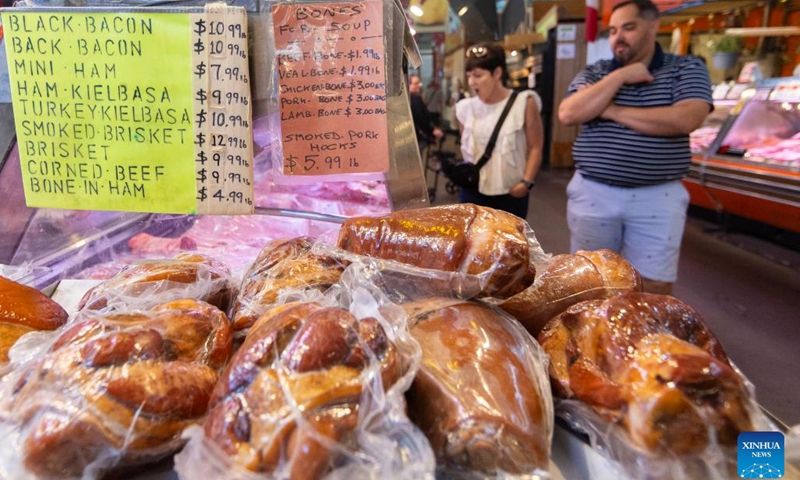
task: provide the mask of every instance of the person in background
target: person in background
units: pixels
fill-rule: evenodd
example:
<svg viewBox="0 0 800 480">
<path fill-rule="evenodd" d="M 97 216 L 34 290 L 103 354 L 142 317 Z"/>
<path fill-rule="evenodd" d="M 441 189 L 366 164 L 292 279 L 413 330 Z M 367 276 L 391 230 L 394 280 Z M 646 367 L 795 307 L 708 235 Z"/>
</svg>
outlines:
<svg viewBox="0 0 800 480">
<path fill-rule="evenodd" d="M 454 78 L 451 85 L 450 94 L 447 103 L 449 113 L 446 119 L 450 129 L 457 130 L 457 121 L 455 115 L 455 106 L 461 99 L 465 98 L 463 87 L 459 78 Z"/>
<path fill-rule="evenodd" d="M 577 75 L 568 88 L 568 95 L 559 106 L 559 120 L 566 125 L 583 125 L 573 147 L 576 172 L 567 188 L 568 201 L 567 218 L 571 236 L 571 251 L 609 248 L 621 253 L 642 274 L 646 292 L 670 294 L 677 275 L 679 253 L 689 200 L 688 194 L 681 182 L 690 165 L 689 133 L 699 127 L 712 108 L 711 88 L 707 68 L 698 58 L 664 53 L 656 41 L 659 24 L 659 10 L 650 0 L 628 0 L 616 5 L 610 17 L 609 30 L 614 59 L 600 61 L 587 67 Z"/>
<path fill-rule="evenodd" d="M 543 133 L 540 115 L 541 101 L 537 94 L 531 90 L 525 90 L 518 95 L 500 131 L 490 159 L 480 171 L 478 190 L 461 188 L 459 200 L 463 203 L 472 203 L 507 211 L 523 219 L 527 217 L 529 196 L 541 164 Z M 456 105 L 456 116 L 461 134 L 461 151 L 465 162 L 476 163 L 484 153 L 490 137 L 512 92 L 505 84 L 508 78 L 504 48 L 500 45 L 489 43 L 479 43 L 467 49 L 465 67 L 468 85 L 474 95 L 460 100 Z"/>
<path fill-rule="evenodd" d="M 439 84 L 436 80 L 431 80 L 423 94 L 423 100 L 429 112 L 432 122 L 439 127 L 441 121 L 442 99 L 442 95 Z"/>
<path fill-rule="evenodd" d="M 413 74 L 409 78 L 409 95 L 412 118 L 414 125 L 420 150 L 422 150 L 429 144 L 442 137 L 444 133 L 439 128 L 435 127 L 428 111 L 421 96 L 421 81 L 419 75 Z"/>
</svg>

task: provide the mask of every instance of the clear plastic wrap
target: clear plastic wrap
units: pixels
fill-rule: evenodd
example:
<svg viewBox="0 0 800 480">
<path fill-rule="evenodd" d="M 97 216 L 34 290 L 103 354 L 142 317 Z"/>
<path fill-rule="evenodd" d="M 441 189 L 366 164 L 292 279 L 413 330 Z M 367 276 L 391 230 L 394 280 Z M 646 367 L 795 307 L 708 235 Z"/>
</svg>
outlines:
<svg viewBox="0 0 800 480">
<path fill-rule="evenodd" d="M 739 432 L 775 429 L 756 404 L 752 384 L 731 364 L 718 341 L 694 310 L 673 297 L 640 293 L 626 293 L 606 300 L 593 300 L 574 305 L 548 324 L 537 339 L 550 357 L 550 377 L 556 399 L 556 415 L 564 419 L 575 429 L 588 434 L 592 446 L 607 456 L 632 478 L 646 480 L 667 479 L 686 480 L 700 478 L 719 479 L 736 477 L 736 443 Z"/>
<path fill-rule="evenodd" d="M 57 329 L 66 323 L 68 314 L 61 306 L 39 291 L 33 288 L 0 276 L 0 366 L 8 362 L 8 352 L 16 341 L 25 334 L 34 331 L 49 331 Z"/>
<path fill-rule="evenodd" d="M 232 317 L 235 332 L 247 330 L 267 310 L 275 304 L 281 291 L 289 289 L 316 289 L 324 291 L 338 282 L 347 263 L 323 253 L 312 253 L 314 240 L 308 237 L 296 237 L 291 239 L 275 240 L 266 245 L 250 268 L 245 274 L 234 305 Z"/>
<path fill-rule="evenodd" d="M 218 383 L 210 404 L 209 416 L 204 427 L 187 429 L 188 444 L 175 459 L 176 469 L 181 479 L 217 478 L 228 479 L 298 478 L 350 479 L 354 478 L 431 479 L 434 468 L 434 459 L 427 439 L 406 417 L 404 394 L 418 369 L 420 354 L 419 347 L 408 334 L 405 314 L 365 280 L 364 276 L 347 268 L 337 287 L 329 289 L 324 296 L 314 289 L 311 294 L 318 302 L 290 302 L 271 309 L 251 327 L 245 340 Z"/>
<path fill-rule="evenodd" d="M 628 291 L 641 291 L 642 285 L 640 276 L 633 266 L 612 250 L 599 250 L 597 251 L 578 251 L 574 254 L 564 254 L 553 256 L 544 268 L 538 269 L 536 280 L 530 287 L 499 304 L 501 308 L 513 316 L 523 324 L 530 334 L 536 336 L 548 322 L 570 306 L 583 301 L 605 298 Z"/>
<path fill-rule="evenodd" d="M 385 96 L 386 123 L 390 126 L 386 131 L 387 147 L 385 151 L 379 150 L 375 154 L 388 156 L 392 165 L 388 175 L 381 173 L 368 173 L 321 175 L 283 175 L 284 145 L 278 144 L 279 148 L 273 150 L 274 179 L 283 185 L 311 184 L 313 188 L 321 183 L 336 185 L 346 189 L 357 183 L 354 179 L 361 181 L 382 180 L 397 173 L 402 168 L 408 168 L 402 163 L 407 160 L 394 158 L 401 150 L 408 155 L 411 142 L 416 149 L 416 143 L 411 126 L 411 118 L 406 95 L 404 63 L 407 59 L 412 66 L 420 66 L 421 60 L 418 49 L 407 22 L 405 9 L 399 0 L 382 0 L 383 35 L 382 76 L 385 81 L 385 88 L 374 90 L 378 95 Z M 266 118 L 270 132 L 282 132 L 281 109 L 281 87 L 279 89 L 278 56 L 288 52 L 278 51 L 273 26 L 283 24 L 290 19 L 273 16 L 272 6 L 290 4 L 306 4 L 312 6 L 319 4 L 331 4 L 326 0 L 307 0 L 296 2 L 261 0 L 260 5 L 265 17 L 263 34 L 264 42 L 263 63 L 255 65 L 257 75 L 264 80 L 263 97 L 267 113 Z M 318 42 L 314 28 L 309 28 L 299 41 L 306 51 L 329 52 L 324 48 L 332 40 L 323 41 L 321 47 L 308 47 Z M 331 32 L 338 32 L 342 20 L 323 16 L 308 19 L 308 24 L 324 27 Z M 343 67 L 342 61 L 321 56 L 314 64 L 320 70 Z M 352 90 L 323 88 L 314 92 L 314 96 L 331 96 L 354 93 Z M 348 73 L 339 78 L 350 81 L 359 77 L 355 74 Z M 332 153 L 345 155 L 347 151 L 337 149 Z M 415 165 L 413 174 L 421 173 Z M 400 199 L 395 197 L 395 209 Z"/>
<path fill-rule="evenodd" d="M 130 264 L 113 277 L 99 284 L 88 291 L 80 301 L 79 309 L 83 311 L 102 310 L 109 311 L 113 310 L 146 309 L 163 302 L 184 298 L 192 298 L 208 302 L 226 312 L 235 296 L 235 284 L 226 265 L 207 256 L 195 253 L 181 253 L 170 259 L 144 260 Z"/>
<path fill-rule="evenodd" d="M 520 324 L 499 309 L 478 303 L 442 298 L 430 298 L 403 305 L 410 317 L 412 335 L 420 344 L 422 351 L 421 368 L 407 394 L 410 418 L 423 430 L 430 441 L 438 462 L 437 476 L 441 478 L 550 478 L 548 471 L 553 431 L 553 404 L 547 374 L 547 356 Z"/>
<path fill-rule="evenodd" d="M 536 264 L 546 260 L 547 256 L 541 249 L 532 230 L 525 221 L 505 212 L 471 204 L 458 204 L 395 212 L 384 217 L 359 217 L 346 220 L 340 229 L 338 247 L 346 251 L 365 256 L 394 261 L 431 272 L 430 293 L 448 290 L 459 297 L 468 298 L 475 296 L 506 298 L 522 291 L 534 281 Z M 453 273 L 443 277 L 436 271 Z"/>
<path fill-rule="evenodd" d="M 151 309 L 121 313 L 86 312 L 60 332 L 22 341 L 12 350 L 15 358 L 28 359 L 0 381 L 0 478 L 23 480 L 45 478 L 98 478 L 111 469 L 153 462 L 177 450 L 183 442 L 180 436 L 183 429 L 202 419 L 219 372 L 232 354 L 232 337 L 229 320 L 219 309 L 204 302 L 185 299 L 159 305 Z"/>
<path fill-rule="evenodd" d="M 0 276 L 24 285 L 35 286 L 37 278 L 48 273 L 51 270 L 46 267 L 37 267 L 32 265 L 28 262 L 24 262 L 20 265 L 8 265 L 0 264 Z"/>
</svg>

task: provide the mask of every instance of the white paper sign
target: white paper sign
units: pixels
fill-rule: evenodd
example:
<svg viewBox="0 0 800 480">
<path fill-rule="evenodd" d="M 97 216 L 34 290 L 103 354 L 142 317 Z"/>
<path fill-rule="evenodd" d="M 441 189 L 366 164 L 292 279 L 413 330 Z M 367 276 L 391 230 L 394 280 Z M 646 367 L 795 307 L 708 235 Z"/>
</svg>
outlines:
<svg viewBox="0 0 800 480">
<path fill-rule="evenodd" d="M 576 30 L 577 30 L 575 25 L 559 25 L 557 28 L 557 42 L 568 42 L 576 40 Z"/>
<path fill-rule="evenodd" d="M 575 59 L 575 43 L 558 43 L 557 46 L 556 59 Z"/>
</svg>

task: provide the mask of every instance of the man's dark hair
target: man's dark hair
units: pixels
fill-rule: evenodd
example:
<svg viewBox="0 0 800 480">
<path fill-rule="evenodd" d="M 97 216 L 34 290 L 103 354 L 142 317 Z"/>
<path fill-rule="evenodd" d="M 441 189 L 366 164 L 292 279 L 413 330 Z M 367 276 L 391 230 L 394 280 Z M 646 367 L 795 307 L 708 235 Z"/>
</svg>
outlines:
<svg viewBox="0 0 800 480">
<path fill-rule="evenodd" d="M 621 8 L 629 5 L 633 5 L 637 7 L 639 17 L 648 20 L 655 20 L 661 17 L 657 5 L 650 0 L 626 0 L 615 5 L 612 9 L 611 13 Z"/>
<path fill-rule="evenodd" d="M 472 46 L 467 49 L 466 56 L 465 71 L 469 72 L 477 68 L 479 68 L 493 72 L 499 66 L 502 70 L 502 80 L 505 84 L 509 78 L 506 62 L 505 50 L 503 46 L 499 44 L 488 42 L 482 42 Z"/>
</svg>

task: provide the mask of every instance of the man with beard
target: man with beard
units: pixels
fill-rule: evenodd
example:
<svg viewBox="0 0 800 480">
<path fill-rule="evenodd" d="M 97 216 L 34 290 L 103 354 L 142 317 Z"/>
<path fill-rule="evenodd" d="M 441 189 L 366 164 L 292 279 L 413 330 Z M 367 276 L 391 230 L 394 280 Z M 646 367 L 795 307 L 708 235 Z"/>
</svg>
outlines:
<svg viewBox="0 0 800 480">
<path fill-rule="evenodd" d="M 687 172 L 691 162 L 688 133 L 698 128 L 713 107 L 708 72 L 702 61 L 694 57 L 664 53 L 656 41 L 659 23 L 657 6 L 649 0 L 627 0 L 613 7 L 609 25 L 609 32 L 614 58 L 597 62 L 581 71 L 569 86 L 568 95 L 559 107 L 559 119 L 566 125 L 583 125 L 573 147 L 576 172 L 567 188 L 568 200 L 567 218 L 571 235 L 571 251 L 609 248 L 621 253 L 642 275 L 646 292 L 669 294 L 676 279 L 680 245 L 684 228 L 689 197 L 680 180 Z"/>
</svg>

